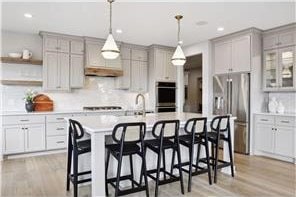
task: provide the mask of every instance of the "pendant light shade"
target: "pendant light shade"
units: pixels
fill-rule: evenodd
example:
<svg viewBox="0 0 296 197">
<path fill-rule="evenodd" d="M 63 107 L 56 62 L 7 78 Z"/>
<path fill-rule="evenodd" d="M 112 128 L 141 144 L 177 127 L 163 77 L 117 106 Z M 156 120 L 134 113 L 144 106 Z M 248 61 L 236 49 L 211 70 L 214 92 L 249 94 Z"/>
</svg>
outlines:
<svg viewBox="0 0 296 197">
<path fill-rule="evenodd" d="M 109 34 L 105 43 L 102 49 L 101 48 L 101 53 L 105 59 L 115 59 L 119 56 L 120 52 L 120 51 L 113 37 L 112 32 L 112 2 L 113 4 L 114 0 L 107 0 L 110 4 L 110 19 Z"/>
<path fill-rule="evenodd" d="M 176 20 L 177 18 L 178 24 L 178 44 L 174 53 L 172 57 L 171 61 L 174 66 L 183 66 L 186 62 L 186 58 L 183 51 L 181 47 L 180 40 L 180 20 L 184 17 L 180 15 L 175 16 Z"/>
<path fill-rule="evenodd" d="M 113 34 L 109 34 L 105 43 L 101 51 L 101 53 L 105 59 L 115 59 L 119 56 L 120 52 L 118 48 L 112 35 Z"/>
</svg>

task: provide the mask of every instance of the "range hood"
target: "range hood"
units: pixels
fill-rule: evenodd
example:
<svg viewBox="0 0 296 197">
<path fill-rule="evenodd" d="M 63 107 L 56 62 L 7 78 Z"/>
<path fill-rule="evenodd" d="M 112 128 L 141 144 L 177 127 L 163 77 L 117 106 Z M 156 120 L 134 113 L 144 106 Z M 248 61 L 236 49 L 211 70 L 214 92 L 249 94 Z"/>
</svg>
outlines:
<svg viewBox="0 0 296 197">
<path fill-rule="evenodd" d="M 121 70 L 109 69 L 94 67 L 88 67 L 86 68 L 85 69 L 85 76 L 92 76 L 109 77 L 118 77 L 123 76 L 123 71 Z"/>
</svg>

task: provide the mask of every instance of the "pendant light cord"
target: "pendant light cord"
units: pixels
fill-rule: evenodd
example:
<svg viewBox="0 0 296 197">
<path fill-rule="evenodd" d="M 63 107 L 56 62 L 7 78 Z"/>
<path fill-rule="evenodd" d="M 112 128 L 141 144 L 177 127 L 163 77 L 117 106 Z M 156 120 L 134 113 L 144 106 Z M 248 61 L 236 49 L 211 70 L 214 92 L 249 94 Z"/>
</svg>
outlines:
<svg viewBox="0 0 296 197">
<path fill-rule="evenodd" d="M 110 23 L 109 29 L 109 33 L 112 34 L 112 2 L 114 1 L 109 1 L 110 5 L 110 18 L 109 25 Z"/>
<path fill-rule="evenodd" d="M 178 19 L 178 46 L 180 43 L 179 44 L 180 41 L 180 19 Z"/>
</svg>

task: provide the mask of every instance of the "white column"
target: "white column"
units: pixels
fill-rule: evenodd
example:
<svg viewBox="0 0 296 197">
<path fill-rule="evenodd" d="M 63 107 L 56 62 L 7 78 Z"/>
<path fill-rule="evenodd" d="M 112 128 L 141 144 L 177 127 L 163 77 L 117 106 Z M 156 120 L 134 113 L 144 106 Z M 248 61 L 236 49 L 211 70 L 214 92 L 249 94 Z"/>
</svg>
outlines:
<svg viewBox="0 0 296 197">
<path fill-rule="evenodd" d="M 177 87 L 176 95 L 177 101 L 177 112 L 183 112 L 184 100 L 184 67 L 182 66 L 178 66 L 177 69 L 177 85 L 176 83 Z"/>
</svg>

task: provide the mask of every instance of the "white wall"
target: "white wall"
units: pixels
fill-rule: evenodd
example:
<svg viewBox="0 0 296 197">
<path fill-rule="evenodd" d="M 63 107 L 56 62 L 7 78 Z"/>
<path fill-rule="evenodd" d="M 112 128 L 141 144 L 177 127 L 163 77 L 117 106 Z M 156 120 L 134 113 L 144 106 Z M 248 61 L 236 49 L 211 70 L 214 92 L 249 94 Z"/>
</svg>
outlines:
<svg viewBox="0 0 296 197">
<path fill-rule="evenodd" d="M 209 41 L 204 41 L 206 42 L 203 42 L 184 47 L 184 52 L 186 56 L 190 56 L 198 54 L 202 54 L 202 68 L 203 88 L 202 102 L 203 104 L 203 114 L 208 115 L 208 114 L 212 114 L 212 96 L 213 94 L 212 81 L 211 56 L 211 46 Z"/>
</svg>

